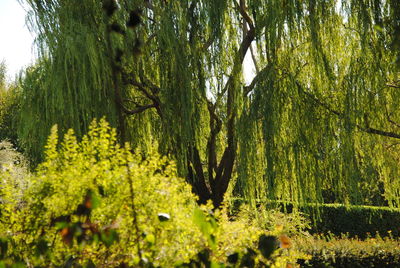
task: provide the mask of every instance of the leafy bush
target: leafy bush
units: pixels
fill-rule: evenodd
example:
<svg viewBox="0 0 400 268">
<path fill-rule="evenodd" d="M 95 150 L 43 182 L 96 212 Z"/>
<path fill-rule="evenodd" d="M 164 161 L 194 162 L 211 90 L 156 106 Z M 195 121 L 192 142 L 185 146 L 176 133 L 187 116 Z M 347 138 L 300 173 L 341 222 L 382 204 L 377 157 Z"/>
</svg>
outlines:
<svg viewBox="0 0 400 268">
<path fill-rule="evenodd" d="M 9 186 L 9 191 L 12 195 L 14 200 L 19 200 L 22 196 L 24 192 L 27 187 L 28 167 L 28 163 L 25 157 L 15 149 L 11 143 L 11 142 L 4 140 L 0 142 L 0 177 L 3 182 L 3 186 L 5 184 Z M 0 200 L 2 200 L 1 196 Z M 7 181 L 7 183 L 4 182 Z"/>
<path fill-rule="evenodd" d="M 24 207 L 17 211 L 11 195 L 4 209 L 9 225 L 4 227 L 11 231 L 12 239 L 18 247 L 12 250 L 20 253 L 22 259 L 30 259 L 29 255 L 34 257 L 38 241 L 45 240 L 53 252 L 47 261 L 59 265 L 72 256 L 78 260 L 92 260 L 95 264 L 112 262 L 116 264 L 127 260 L 135 262 L 135 258 L 139 256 L 161 263 L 172 263 L 176 260 L 186 260 L 196 252 L 201 242 L 201 237 L 191 219 L 196 203 L 188 185 L 182 180 L 177 178 L 173 164 L 155 154 L 144 157 L 139 153 L 131 154 L 129 146 L 122 148 L 117 145 L 115 131 L 110 129 L 107 123 L 103 120 L 98 125 L 95 121 L 91 126 L 89 133 L 78 143 L 71 129 L 58 149 L 57 128 L 53 128 L 46 150 L 46 161 L 40 165 L 35 176 L 31 178 L 31 185 L 24 196 Z M 93 241 L 85 241 L 83 249 L 76 245 L 80 230 L 67 240 L 71 247 L 65 247 L 66 237 L 58 235 L 59 231 L 67 232 L 65 227 L 89 220 L 95 224 L 97 229 L 118 229 L 119 242 L 112 245 L 99 245 Z M 93 208 L 89 215 L 82 206 L 82 202 L 89 193 L 88 207 Z M 157 217 L 161 212 L 170 215 L 171 220 L 164 222 Z M 38 257 L 39 265 L 47 265 L 50 263 L 42 263 Z M 115 254 L 105 254 L 106 250 Z M 189 241 L 187 237 L 199 243 Z M 181 251 L 177 245 L 185 249 Z M 63 221 L 58 219 L 69 219 Z"/>
<path fill-rule="evenodd" d="M 257 264 L 274 265 L 278 267 L 287 263 L 293 263 L 300 254 L 291 248 L 289 240 L 282 235 L 285 247 L 276 247 L 280 231 L 267 234 L 250 218 L 243 217 L 234 221 L 229 219 L 225 210 L 213 211 L 211 205 L 199 207 L 189 185 L 182 179 L 177 177 L 174 164 L 155 152 L 151 152 L 145 155 L 139 151 L 134 153 L 127 143 L 123 148 L 118 145 L 115 130 L 111 129 L 104 119 L 99 122 L 93 122 L 87 135 L 79 142 L 71 129 L 65 136 L 63 142 L 59 143 L 56 127 L 52 129 L 46 148 L 46 161 L 40 165 L 35 173 L 26 177 L 28 184 L 20 198 L 16 201 L 13 190 L 13 185 L 1 174 L 0 192 L 4 201 L 1 205 L 0 250 L 0 256 L 6 264 L 18 261 L 34 266 L 69 266 L 77 264 L 88 267 L 99 266 L 182 266 L 198 263 L 230 264 L 235 265 L 234 260 L 239 264 L 243 261 Z M 265 237 L 271 237 L 265 242 Z"/>
<path fill-rule="evenodd" d="M 255 208 L 245 204 L 243 204 L 231 211 L 231 218 L 236 219 L 246 218 L 250 218 L 258 226 L 265 230 L 272 231 L 278 230 L 282 233 L 292 236 L 304 235 L 308 235 L 308 232 L 311 227 L 310 226 L 311 221 L 306 217 L 307 215 L 301 212 L 297 211 L 294 213 L 286 213 L 275 208 L 268 206 L 268 207 L 264 204 L 260 204 Z"/>
<path fill-rule="evenodd" d="M 309 256 L 293 249 L 291 240 L 283 233 L 281 228 L 277 228 L 270 232 L 266 233 L 260 230 L 252 219 L 247 217 L 240 217 L 234 221 L 228 220 L 227 213 L 221 213 L 219 217 L 212 214 L 203 213 L 199 210 L 194 212 L 195 222 L 199 225 L 201 232 L 207 237 L 210 247 L 201 251 L 187 263 L 178 266 L 181 267 L 271 267 L 275 268 L 282 267 L 291 267 L 295 266 L 295 261 L 299 258 L 308 260 Z"/>
<path fill-rule="evenodd" d="M 369 238 L 363 241 L 357 239 L 335 238 L 315 238 L 311 237 L 307 238 L 304 237 L 295 241 L 300 250 L 311 255 L 311 259 L 298 261 L 304 267 L 339 267 L 343 268 L 347 267 L 351 268 L 362 267 L 400 267 L 400 247 L 398 241 L 388 238 L 383 239 L 379 237 L 375 238 Z"/>
<path fill-rule="evenodd" d="M 20 94 L 18 86 L 16 83 L 12 84 L 6 84 L 5 81 L 1 81 L 2 72 L 1 69 L 1 62 L 0 65 L 0 140 L 8 140 L 16 146 L 18 139 L 17 134 L 17 128 L 19 120 L 20 102 Z"/>
</svg>

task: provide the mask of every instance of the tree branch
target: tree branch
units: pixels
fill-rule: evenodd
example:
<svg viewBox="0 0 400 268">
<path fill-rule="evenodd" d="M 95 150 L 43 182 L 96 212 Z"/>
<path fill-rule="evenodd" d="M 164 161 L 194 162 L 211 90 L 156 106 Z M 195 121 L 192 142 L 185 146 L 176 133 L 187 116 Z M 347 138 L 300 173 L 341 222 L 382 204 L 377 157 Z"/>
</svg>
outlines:
<svg viewBox="0 0 400 268">
<path fill-rule="evenodd" d="M 130 102 L 134 104 L 135 104 L 136 108 L 131 110 L 130 110 L 123 105 L 121 105 L 121 107 L 124 113 L 128 115 L 131 115 L 143 112 L 144 111 L 151 108 L 156 108 L 155 104 L 153 103 L 154 104 L 143 105 L 136 101 L 131 99 L 125 99 L 122 101 L 126 102 Z"/>
<path fill-rule="evenodd" d="M 227 146 L 219 163 L 214 180 L 210 182 L 212 190 L 213 202 L 215 207 L 219 207 L 223 200 L 223 196 L 226 191 L 232 177 L 232 173 L 235 160 L 236 152 L 235 129 L 236 112 L 235 107 L 235 96 L 236 94 L 234 86 L 234 80 L 242 65 L 245 56 L 251 44 L 255 37 L 255 30 L 252 22 L 245 10 L 245 0 L 240 0 L 239 11 L 244 19 L 243 24 L 249 23 L 250 28 L 246 33 L 235 56 L 234 62 L 231 73 L 222 91 L 218 95 L 215 104 L 216 106 L 226 92 L 228 92 L 226 105 L 227 109 Z"/>
<path fill-rule="evenodd" d="M 200 203 L 204 204 L 209 200 L 211 195 L 206 183 L 203 171 L 203 169 L 201 161 L 199 152 L 196 146 L 192 146 L 191 149 L 192 149 L 190 153 L 193 154 L 188 158 L 193 160 L 192 161 L 192 165 L 190 165 L 190 161 L 188 159 L 189 166 L 189 167 L 192 166 L 194 170 L 195 174 L 193 174 L 193 169 L 191 172 L 193 182 L 192 182 L 198 195 L 200 199 Z"/>
<path fill-rule="evenodd" d="M 365 132 L 367 133 L 374 134 L 382 136 L 389 137 L 393 138 L 400 139 L 400 134 L 392 132 L 379 130 L 374 128 L 369 127 L 365 128 L 362 127 L 358 125 L 356 125 L 360 130 Z"/>
<path fill-rule="evenodd" d="M 136 107 L 135 109 L 129 110 L 124 106 L 122 106 L 123 112 L 128 115 L 131 115 L 140 113 L 148 109 L 152 108 L 156 108 L 156 105 L 154 104 L 148 104 L 150 105 L 145 105 Z"/>
<path fill-rule="evenodd" d="M 399 128 L 400 128 L 400 124 L 399 124 L 393 120 L 391 118 L 391 114 L 393 113 L 389 113 L 386 102 L 385 104 L 386 116 L 388 121 L 392 124 Z"/>
<path fill-rule="evenodd" d="M 299 90 L 315 102 L 315 103 L 324 108 L 330 112 L 341 118 L 345 118 L 345 114 L 332 108 L 327 104 L 323 102 L 316 97 L 312 94 L 304 90 L 300 83 L 296 81 L 296 85 L 298 86 Z M 354 123 L 353 125 L 359 129 L 360 130 L 367 133 L 383 136 L 393 138 L 400 139 L 400 134 L 388 131 L 385 131 L 370 127 L 370 126 L 363 127 L 358 124 Z"/>
<path fill-rule="evenodd" d="M 254 25 L 252 28 L 250 25 L 250 29 L 246 34 L 246 35 L 243 39 L 239 49 L 237 52 L 232 70 L 232 72 L 227 81 L 222 91 L 218 94 L 216 103 L 218 103 L 222 97 L 227 91 L 233 82 L 233 79 L 234 73 L 238 68 L 238 67 L 242 65 L 246 54 L 251 44 L 255 37 L 255 32 Z M 245 7 L 239 7 L 240 13 L 247 14 L 244 8 Z"/>
<path fill-rule="evenodd" d="M 398 85 L 387 83 L 386 85 L 387 87 L 396 88 L 400 88 L 400 85 Z"/>
<path fill-rule="evenodd" d="M 208 166 L 209 180 L 211 185 L 214 179 L 213 174 L 213 173 L 218 171 L 217 170 L 216 148 L 216 139 L 218 134 L 221 130 L 222 126 L 222 122 L 215 113 L 216 107 L 211 101 L 207 100 L 207 105 L 210 116 L 210 136 L 208 140 L 207 146 L 208 152 Z"/>
<path fill-rule="evenodd" d="M 143 93 L 147 98 L 153 102 L 151 105 L 142 106 L 147 108 L 143 110 L 144 109 L 140 107 L 134 110 L 138 110 L 143 111 L 150 108 L 156 108 L 157 112 L 161 118 L 162 114 L 160 106 L 161 106 L 161 102 L 159 98 L 153 93 L 151 93 L 147 90 L 145 85 L 136 81 L 133 77 L 129 77 L 126 75 L 123 76 L 123 81 L 126 83 L 136 87 L 139 91 Z M 125 109 L 124 108 L 124 112 L 129 114 L 129 110 Z M 150 89 L 151 91 L 151 86 Z"/>
<path fill-rule="evenodd" d="M 250 27 L 250 31 L 255 31 L 255 29 L 254 24 L 252 20 L 248 14 L 246 10 L 245 0 L 240 0 L 240 3 L 238 8 L 240 13 L 241 14 L 243 18 L 249 26 Z"/>
<path fill-rule="evenodd" d="M 272 66 L 273 65 L 267 64 L 267 66 L 266 66 L 260 71 L 258 73 L 253 79 L 249 86 L 245 86 L 244 89 L 243 96 L 247 96 L 254 88 L 256 84 L 260 81 L 265 73 L 267 73 L 271 70 Z"/>
<path fill-rule="evenodd" d="M 324 108 L 334 114 L 340 117 L 344 117 L 343 113 L 340 112 L 331 108 L 328 104 L 323 102 L 320 100 L 314 95 L 304 90 L 301 84 L 297 81 L 296 80 L 296 84 L 301 93 L 302 93 L 312 100 L 314 102 L 320 106 Z"/>
<path fill-rule="evenodd" d="M 160 91 L 160 87 L 159 87 L 152 82 L 151 80 L 146 77 L 142 69 L 143 68 L 140 68 L 139 73 L 140 80 L 142 81 L 143 87 L 148 87 L 154 96 L 158 94 Z"/>
</svg>

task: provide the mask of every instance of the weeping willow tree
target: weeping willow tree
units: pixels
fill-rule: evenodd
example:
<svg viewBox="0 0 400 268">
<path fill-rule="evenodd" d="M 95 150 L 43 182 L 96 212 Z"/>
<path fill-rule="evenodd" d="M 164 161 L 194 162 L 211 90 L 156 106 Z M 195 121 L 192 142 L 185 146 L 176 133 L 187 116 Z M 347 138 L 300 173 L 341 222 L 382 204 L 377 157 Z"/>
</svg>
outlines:
<svg viewBox="0 0 400 268">
<path fill-rule="evenodd" d="M 155 1 L 106 0 L 102 1 L 44 0 L 25 0 L 32 7 L 31 26 L 38 34 L 37 44 L 41 61 L 27 71 L 23 80 L 24 100 L 20 137 L 30 155 L 39 159 L 42 146 L 52 124 L 57 123 L 61 129 L 73 127 L 78 134 L 84 133 L 91 118 L 105 116 L 119 131 L 121 141 L 128 141 L 143 149 L 157 142 L 161 152 L 175 158 L 181 175 L 185 176 L 202 203 L 210 200 L 219 207 L 227 191 L 254 201 L 258 197 L 300 202 L 342 202 L 359 204 L 371 202 L 372 194 L 394 206 L 400 205 L 399 158 L 400 119 L 399 102 L 400 8 L 397 0 L 300 0 L 294 1 L 256 0 L 218 1 L 213 0 Z M 245 82 L 243 69 L 253 67 L 255 71 L 251 81 Z M 253 62 L 245 64 L 246 54 Z"/>
</svg>

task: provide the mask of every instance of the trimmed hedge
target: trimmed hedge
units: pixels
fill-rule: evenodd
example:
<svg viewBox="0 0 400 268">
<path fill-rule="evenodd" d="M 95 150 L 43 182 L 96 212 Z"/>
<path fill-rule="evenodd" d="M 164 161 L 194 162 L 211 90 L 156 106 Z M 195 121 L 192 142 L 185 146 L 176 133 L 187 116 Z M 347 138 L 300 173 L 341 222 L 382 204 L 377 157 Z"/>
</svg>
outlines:
<svg viewBox="0 0 400 268">
<path fill-rule="evenodd" d="M 383 237 L 387 236 L 396 238 L 400 236 L 400 209 L 385 207 L 361 206 L 355 206 L 339 204 L 308 204 L 297 206 L 298 210 L 308 216 L 312 223 L 310 233 L 315 234 L 326 234 L 331 233 L 338 236 L 345 234 L 349 237 L 357 237 L 361 238 L 374 237 L 378 234 Z M 263 204 L 267 208 L 279 208 L 282 212 L 291 213 L 293 210 L 293 204 L 274 201 L 258 202 L 259 205 Z M 233 207 L 237 208 L 244 202 L 240 200 L 235 200 Z"/>
<path fill-rule="evenodd" d="M 375 237 L 377 233 L 382 236 L 400 237 L 400 210 L 392 208 L 384 207 L 360 206 L 347 206 L 336 204 L 327 204 L 323 205 L 308 205 L 300 208 L 301 211 L 310 215 L 310 217 L 313 221 L 311 233 L 331 233 L 337 235 L 346 234 L 350 237 L 358 237 L 360 238 Z"/>
<path fill-rule="evenodd" d="M 296 240 L 297 248 L 305 253 L 311 255 L 311 259 L 307 260 L 299 260 L 298 263 L 303 267 L 339 267 L 343 268 L 372 267 L 400 267 L 400 249 L 399 242 L 394 240 L 377 238 L 378 239 L 368 239 L 364 241 L 361 241 L 357 239 L 334 239 L 328 240 L 311 238 L 305 239 Z"/>
</svg>

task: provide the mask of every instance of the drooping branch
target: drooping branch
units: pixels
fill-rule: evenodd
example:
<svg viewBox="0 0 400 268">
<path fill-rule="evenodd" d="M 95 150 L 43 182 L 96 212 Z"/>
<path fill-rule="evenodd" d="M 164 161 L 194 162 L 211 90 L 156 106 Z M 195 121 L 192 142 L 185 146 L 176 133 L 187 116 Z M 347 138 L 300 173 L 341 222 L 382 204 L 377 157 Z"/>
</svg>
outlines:
<svg viewBox="0 0 400 268">
<path fill-rule="evenodd" d="M 296 84 L 300 92 L 305 95 L 315 103 L 320 106 L 324 108 L 331 113 L 343 119 L 346 115 L 342 112 L 336 110 L 326 103 L 322 101 L 314 95 L 308 91 L 304 90 L 303 86 L 296 80 Z M 379 135 L 393 138 L 400 139 L 400 134 L 388 131 L 385 131 L 370 127 L 370 126 L 363 127 L 357 124 L 354 124 L 358 129 L 362 131 L 367 133 Z M 255 85 L 259 82 L 261 78 L 264 73 L 270 71 L 270 66 L 267 65 L 252 81 L 250 85 L 245 88 L 244 94 L 246 95 L 250 93 L 254 89 Z"/>
<path fill-rule="evenodd" d="M 398 128 L 400 128 L 400 124 L 398 123 L 393 120 L 392 121 L 391 114 L 392 113 L 389 113 L 387 105 L 387 103 L 385 103 L 385 111 L 388 122 L 389 122 Z"/>
<path fill-rule="evenodd" d="M 154 96 L 158 94 L 160 91 L 160 87 L 156 85 L 148 78 L 147 78 L 142 69 L 140 69 L 139 71 L 139 75 L 141 82 L 142 80 L 143 87 L 147 87 L 151 91 Z"/>
<path fill-rule="evenodd" d="M 320 100 L 315 96 L 309 92 L 305 91 L 301 84 L 297 81 L 296 84 L 300 92 L 301 92 L 311 99 L 313 102 L 324 108 L 330 112 L 334 114 L 340 118 L 344 118 L 346 117 L 345 113 L 336 110 L 331 107 L 326 103 Z M 361 131 L 372 134 L 388 137 L 393 138 L 400 139 L 400 134 L 393 132 L 381 130 L 371 127 L 367 124 L 368 125 L 364 127 L 358 124 L 354 123 L 353 125 L 358 129 Z"/>
<path fill-rule="evenodd" d="M 387 83 L 386 85 L 387 87 L 396 88 L 400 88 L 400 85 L 395 84 L 391 83 Z"/>
<path fill-rule="evenodd" d="M 153 108 L 157 108 L 155 104 L 149 104 L 147 105 L 138 106 L 134 109 L 130 110 L 128 109 L 124 106 L 122 106 L 123 110 L 124 113 L 128 115 L 132 115 L 137 114 L 143 112 L 148 109 Z"/>
<path fill-rule="evenodd" d="M 400 134 L 392 132 L 386 131 L 384 131 L 377 129 L 369 127 L 364 128 L 358 125 L 356 125 L 360 130 L 365 132 L 367 133 L 374 134 L 382 136 L 389 137 L 393 138 L 400 139 Z"/>
<path fill-rule="evenodd" d="M 399 128 L 400 128 L 400 124 L 392 120 L 388 114 L 388 121 L 395 126 Z"/>
<path fill-rule="evenodd" d="M 335 115 L 340 117 L 344 117 L 344 115 L 343 113 L 336 110 L 331 107 L 326 103 L 317 98 L 316 96 L 309 92 L 305 91 L 301 84 L 297 81 L 296 80 L 296 84 L 300 92 L 307 96 L 310 99 L 315 103 L 320 106 L 324 108 Z"/>
</svg>

